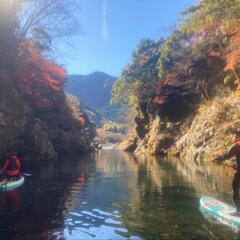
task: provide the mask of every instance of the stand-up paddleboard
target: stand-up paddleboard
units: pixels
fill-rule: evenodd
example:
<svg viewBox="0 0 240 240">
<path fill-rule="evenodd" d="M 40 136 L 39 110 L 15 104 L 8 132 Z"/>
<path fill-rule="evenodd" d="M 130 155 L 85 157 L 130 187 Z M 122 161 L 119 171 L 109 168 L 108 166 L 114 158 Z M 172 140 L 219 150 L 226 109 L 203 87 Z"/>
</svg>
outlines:
<svg viewBox="0 0 240 240">
<path fill-rule="evenodd" d="M 211 197 L 201 197 L 200 202 L 200 208 L 203 212 L 212 217 L 213 217 L 223 223 L 234 226 L 240 227 L 240 217 L 232 215 L 236 210 L 235 208 L 229 205 Z"/>
<path fill-rule="evenodd" d="M 24 177 L 22 176 L 16 181 L 5 181 L 7 180 L 0 182 L 0 191 L 10 191 L 15 189 L 21 186 L 22 184 L 23 186 L 24 181 Z"/>
</svg>

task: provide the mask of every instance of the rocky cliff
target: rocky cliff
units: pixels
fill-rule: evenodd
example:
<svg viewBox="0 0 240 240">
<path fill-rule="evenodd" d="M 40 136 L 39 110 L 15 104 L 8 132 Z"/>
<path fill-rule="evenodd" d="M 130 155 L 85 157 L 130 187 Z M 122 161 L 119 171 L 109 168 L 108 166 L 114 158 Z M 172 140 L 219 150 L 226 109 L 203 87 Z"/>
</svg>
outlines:
<svg viewBox="0 0 240 240">
<path fill-rule="evenodd" d="M 10 79 L 8 75 L 2 71 L 0 78 L 0 156 L 2 160 L 12 151 L 20 153 L 24 162 L 36 164 L 45 161 L 56 159 L 60 154 L 65 153 L 83 152 L 91 150 L 91 144 L 92 140 L 95 136 L 95 127 L 88 119 L 86 115 L 84 115 L 85 121 L 84 126 L 80 126 L 72 117 L 69 110 L 69 114 L 64 113 L 56 109 L 50 109 L 42 111 L 32 104 L 22 90 L 20 86 Z"/>
<path fill-rule="evenodd" d="M 200 163 L 206 161 L 210 161 L 216 157 L 225 153 L 234 141 L 234 132 L 240 127 L 240 114 L 239 110 L 240 98 L 235 92 L 224 92 L 226 93 L 221 93 L 212 99 L 204 102 L 187 117 L 174 123 L 160 118 L 157 114 L 153 115 L 148 112 L 143 113 L 139 107 L 135 120 L 135 126 L 127 140 L 119 146 L 126 151 L 137 153 L 164 154 L 179 155 L 182 159 L 191 160 Z M 231 160 L 226 163 L 231 164 Z"/>
<path fill-rule="evenodd" d="M 210 101 L 203 104 L 199 107 L 197 112 L 190 124 L 188 129 L 179 136 L 173 149 L 175 151 L 184 159 L 190 159 L 200 163 L 203 161 L 209 161 L 220 155 L 224 154 L 234 142 L 234 133 L 240 126 L 240 115 L 239 108 L 240 100 L 239 96 L 235 92 L 230 94 L 222 95 L 216 97 Z"/>
<path fill-rule="evenodd" d="M 154 109 L 152 105 L 140 105 L 136 110 L 135 125 L 126 141 L 119 145 L 123 150 L 138 153 L 163 154 L 165 154 L 168 150 L 173 144 L 175 139 L 174 136 L 176 131 L 178 127 L 178 123 L 174 124 L 170 124 L 163 120 L 161 118 L 157 113 L 156 109 Z"/>
</svg>

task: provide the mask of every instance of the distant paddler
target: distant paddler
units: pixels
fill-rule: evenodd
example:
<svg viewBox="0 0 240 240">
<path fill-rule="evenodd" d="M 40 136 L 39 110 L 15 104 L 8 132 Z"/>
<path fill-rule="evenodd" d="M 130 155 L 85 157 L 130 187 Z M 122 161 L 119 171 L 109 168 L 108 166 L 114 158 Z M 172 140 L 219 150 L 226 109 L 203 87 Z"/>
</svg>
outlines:
<svg viewBox="0 0 240 240">
<path fill-rule="evenodd" d="M 20 177 L 20 173 L 21 163 L 16 153 L 12 153 L 10 157 L 5 162 L 1 171 L 0 172 L 1 176 L 2 174 L 6 174 L 7 181 L 17 181 Z"/>
<path fill-rule="evenodd" d="M 236 162 L 235 173 L 232 184 L 233 194 L 233 200 L 235 204 L 236 208 L 236 212 L 232 215 L 239 216 L 240 218 L 240 194 L 239 196 L 240 188 L 240 130 L 239 130 L 235 132 L 235 139 L 234 143 L 228 151 L 222 156 L 220 156 L 213 160 L 213 162 L 218 163 L 220 163 L 224 161 L 233 157 L 235 157 Z"/>
</svg>

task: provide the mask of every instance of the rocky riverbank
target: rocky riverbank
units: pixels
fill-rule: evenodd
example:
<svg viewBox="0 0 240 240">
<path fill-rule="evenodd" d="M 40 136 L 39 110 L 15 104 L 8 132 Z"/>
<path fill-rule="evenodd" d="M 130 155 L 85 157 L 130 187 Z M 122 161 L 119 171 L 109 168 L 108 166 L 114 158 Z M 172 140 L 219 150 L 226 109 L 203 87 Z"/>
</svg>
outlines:
<svg viewBox="0 0 240 240">
<path fill-rule="evenodd" d="M 173 123 L 164 121 L 157 115 L 150 115 L 145 113 L 145 118 L 139 116 L 144 116 L 143 112 L 138 112 L 135 122 L 136 123 L 135 127 L 132 131 L 127 140 L 123 142 L 120 146 L 123 150 L 136 153 L 161 154 L 171 154 L 179 155 L 182 159 L 193 160 L 197 162 L 209 161 L 220 155 L 224 154 L 234 141 L 234 131 L 240 127 L 240 113 L 239 109 L 240 103 L 240 97 L 235 92 L 229 93 L 222 93 L 214 98 L 199 105 L 200 106 L 186 118 L 181 121 Z"/>
</svg>

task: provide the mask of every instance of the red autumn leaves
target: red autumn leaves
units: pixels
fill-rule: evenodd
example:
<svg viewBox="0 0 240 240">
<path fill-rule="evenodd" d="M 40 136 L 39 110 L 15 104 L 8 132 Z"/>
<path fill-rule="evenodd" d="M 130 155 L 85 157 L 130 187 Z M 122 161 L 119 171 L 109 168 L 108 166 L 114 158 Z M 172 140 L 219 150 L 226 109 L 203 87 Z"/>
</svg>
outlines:
<svg viewBox="0 0 240 240">
<path fill-rule="evenodd" d="M 65 70 L 48 59 L 44 57 L 40 51 L 34 45 L 33 41 L 27 40 L 29 41 L 22 41 L 19 45 L 18 77 L 20 84 L 24 89 L 26 94 L 31 97 L 33 102 L 37 107 L 44 108 L 50 108 L 54 106 L 63 96 L 63 84 L 66 77 Z"/>
<path fill-rule="evenodd" d="M 167 86 L 172 86 L 174 85 L 176 81 L 176 77 L 173 73 L 169 72 L 166 77 L 163 83 L 161 83 L 155 86 L 155 96 L 153 100 L 153 103 L 160 106 L 164 104 L 165 103 L 167 99 L 167 94 L 166 96 L 165 89 L 163 89 Z"/>
<path fill-rule="evenodd" d="M 66 73 L 64 68 L 58 65 L 48 58 L 44 56 L 42 52 L 36 47 L 34 41 L 28 40 L 19 42 L 19 50 L 18 73 L 18 78 L 20 85 L 23 89 L 25 93 L 31 100 L 37 109 L 42 110 L 49 110 L 53 108 L 57 108 L 61 111 L 67 110 L 64 89 L 64 82 L 66 78 Z M 85 121 L 83 117 L 81 116 L 75 120 L 82 126 L 84 125 Z M 70 111 L 74 111 L 71 108 Z"/>
</svg>

